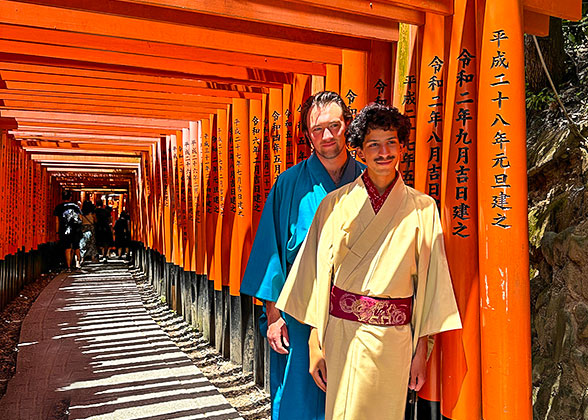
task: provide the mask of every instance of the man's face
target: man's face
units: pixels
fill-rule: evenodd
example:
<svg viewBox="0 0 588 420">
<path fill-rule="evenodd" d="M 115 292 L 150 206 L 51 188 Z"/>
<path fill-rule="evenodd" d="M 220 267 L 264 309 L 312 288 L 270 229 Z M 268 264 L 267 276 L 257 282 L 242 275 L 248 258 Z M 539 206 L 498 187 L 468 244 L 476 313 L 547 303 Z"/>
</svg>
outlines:
<svg viewBox="0 0 588 420">
<path fill-rule="evenodd" d="M 343 112 L 340 106 L 335 103 L 330 103 L 323 107 L 314 106 L 309 114 L 308 121 L 309 132 L 308 134 L 316 152 L 319 156 L 325 159 L 333 159 L 345 152 L 345 135 L 346 125 L 343 116 Z"/>
<path fill-rule="evenodd" d="M 366 163 L 368 167 L 368 173 L 376 176 L 393 178 L 396 174 L 396 166 L 402 157 L 403 147 L 399 142 L 396 129 L 385 130 L 379 129 L 372 129 L 366 135 L 362 147 L 357 149 L 357 153 Z"/>
</svg>

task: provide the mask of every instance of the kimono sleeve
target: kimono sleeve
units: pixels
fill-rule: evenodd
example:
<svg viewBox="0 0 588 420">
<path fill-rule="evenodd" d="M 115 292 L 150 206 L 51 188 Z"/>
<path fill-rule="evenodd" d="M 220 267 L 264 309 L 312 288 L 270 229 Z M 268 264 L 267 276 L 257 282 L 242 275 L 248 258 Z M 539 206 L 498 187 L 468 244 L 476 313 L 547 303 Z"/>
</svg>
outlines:
<svg viewBox="0 0 588 420">
<path fill-rule="evenodd" d="M 418 280 L 415 313 L 416 317 L 415 336 L 422 337 L 461 328 L 461 323 L 458 308 L 456 302 L 445 251 L 443 234 L 438 211 L 434 203 L 423 210 L 423 218 L 420 228 L 422 236 L 422 243 L 418 266 Z"/>
<path fill-rule="evenodd" d="M 299 252 L 294 262 L 282 291 L 277 302 L 276 307 L 292 316 L 300 322 L 319 329 L 324 321 L 324 315 L 328 308 L 328 297 L 325 302 L 325 290 L 327 297 L 329 284 L 325 274 L 328 269 L 329 264 L 328 249 L 325 245 L 328 241 L 323 230 L 325 209 L 327 205 L 326 200 L 321 203 Z"/>
<path fill-rule="evenodd" d="M 265 204 L 246 268 L 240 290 L 242 294 L 250 295 L 262 300 L 276 302 L 286 278 L 286 267 L 283 246 L 287 229 L 287 220 L 280 210 L 280 206 L 289 205 L 281 200 L 279 179 L 271 190 Z"/>
</svg>

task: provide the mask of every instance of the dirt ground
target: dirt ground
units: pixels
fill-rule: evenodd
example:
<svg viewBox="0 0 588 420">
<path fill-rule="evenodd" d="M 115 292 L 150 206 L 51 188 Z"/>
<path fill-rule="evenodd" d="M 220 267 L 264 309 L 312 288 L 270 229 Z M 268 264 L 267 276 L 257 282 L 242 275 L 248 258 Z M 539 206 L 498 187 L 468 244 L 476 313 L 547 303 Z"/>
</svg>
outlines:
<svg viewBox="0 0 588 420">
<path fill-rule="evenodd" d="M 57 273 L 50 273 L 48 274 L 43 274 L 40 278 L 26 286 L 16 298 L 6 306 L 0 314 L 0 398 L 5 394 L 8 381 L 12 378 L 16 370 L 16 365 L 20 332 L 22 323 L 25 317 L 33 303 L 47 284 L 51 282 Z"/>
</svg>

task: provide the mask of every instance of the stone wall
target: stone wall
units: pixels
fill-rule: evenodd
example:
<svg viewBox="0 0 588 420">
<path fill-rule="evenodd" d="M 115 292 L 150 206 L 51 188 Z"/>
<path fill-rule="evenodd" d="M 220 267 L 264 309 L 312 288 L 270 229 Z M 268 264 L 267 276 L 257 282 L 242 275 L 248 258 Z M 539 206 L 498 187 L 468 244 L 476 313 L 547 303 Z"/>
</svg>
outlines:
<svg viewBox="0 0 588 420">
<path fill-rule="evenodd" d="M 588 159 L 586 147 L 582 139 L 570 132 L 568 125 L 558 110 L 549 110 L 529 121 L 528 149 L 530 257 L 532 336 L 534 419 L 564 420 L 577 419 L 588 420 Z M 585 115 L 581 115 L 581 107 L 577 107 L 579 113 L 574 114 L 578 121 L 588 121 Z M 588 134 L 588 130 L 582 129 L 584 137 Z M 574 89 L 570 87 L 569 97 Z"/>
</svg>

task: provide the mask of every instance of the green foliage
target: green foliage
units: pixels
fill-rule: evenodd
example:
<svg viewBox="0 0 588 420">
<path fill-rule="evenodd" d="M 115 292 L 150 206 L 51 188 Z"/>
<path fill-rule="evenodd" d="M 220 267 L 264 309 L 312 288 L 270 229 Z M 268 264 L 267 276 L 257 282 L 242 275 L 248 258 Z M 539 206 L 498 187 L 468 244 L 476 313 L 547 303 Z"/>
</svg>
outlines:
<svg viewBox="0 0 588 420">
<path fill-rule="evenodd" d="M 588 3 L 583 3 L 583 16 L 581 20 L 576 22 L 573 21 L 563 20 L 562 24 L 562 28 L 564 36 L 564 42 L 566 50 L 572 50 L 584 45 L 588 42 Z"/>
<path fill-rule="evenodd" d="M 540 111 L 545 109 L 551 105 L 555 100 L 555 96 L 550 88 L 545 87 L 540 91 L 536 93 L 531 92 L 527 89 L 526 96 L 526 108 L 530 110 L 536 111 Z"/>
</svg>

